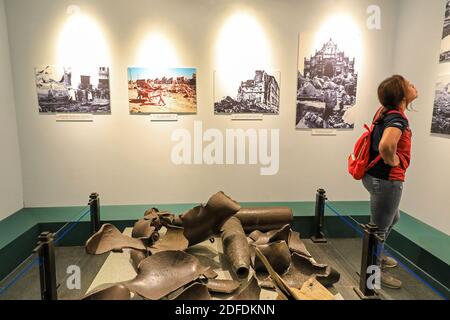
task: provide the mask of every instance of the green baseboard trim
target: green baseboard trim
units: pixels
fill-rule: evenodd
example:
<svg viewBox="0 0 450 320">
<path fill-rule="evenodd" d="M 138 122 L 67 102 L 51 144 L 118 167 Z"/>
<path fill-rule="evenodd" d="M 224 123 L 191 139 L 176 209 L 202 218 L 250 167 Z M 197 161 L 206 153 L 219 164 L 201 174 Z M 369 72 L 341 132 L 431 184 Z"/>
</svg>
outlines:
<svg viewBox="0 0 450 320">
<path fill-rule="evenodd" d="M 448 276 L 450 273 L 450 269 L 449 265 L 428 251 L 419 246 L 396 230 L 393 230 L 390 235 L 387 241 L 386 250 L 393 252 L 396 257 L 400 258 L 408 268 L 421 276 L 429 284 L 438 289 L 450 300 L 450 277 Z"/>
<path fill-rule="evenodd" d="M 30 212 L 24 208 L 12 214 L 4 219 L 0 221 L 0 250 L 6 246 L 18 237 L 24 233 L 28 230 L 37 225 L 38 221 L 34 215 L 30 214 Z"/>
<path fill-rule="evenodd" d="M 432 290 L 438 295 L 447 300 L 450 300 L 450 287 L 448 275 L 449 273 L 449 267 L 440 260 L 435 257 L 405 238 L 396 231 L 392 231 L 388 241 L 388 244 L 385 249 L 385 252 L 395 258 L 400 263 L 400 267 L 407 271 Z M 424 264 L 424 259 L 416 259 L 416 255 L 408 255 L 408 251 L 413 250 L 413 251 L 420 252 L 420 256 L 424 258 L 426 262 Z M 405 243 L 401 244 L 398 241 L 397 237 L 402 238 Z M 409 247 L 409 249 L 405 251 L 405 247 Z"/>
<path fill-rule="evenodd" d="M 87 206 L 74 206 L 70 207 L 47 207 L 25 208 L 1 221 L 0 222 L 0 249 L 15 239 L 17 235 L 25 232 L 30 228 L 39 223 L 44 223 L 65 222 L 72 221 L 88 210 Z M 101 218 L 106 221 L 137 220 L 141 218 L 146 210 L 152 207 L 156 207 L 161 211 L 169 211 L 175 214 L 181 214 L 198 205 L 195 203 L 186 203 L 184 204 L 159 204 L 137 205 L 101 205 Z M 306 201 L 304 202 L 241 202 L 241 206 L 245 207 L 274 206 L 286 206 L 292 209 L 295 216 L 314 216 L 315 208 L 315 203 Z M 341 201 L 332 203 L 344 215 L 369 215 L 368 207 L 368 202 L 364 201 Z M 335 214 L 327 208 L 325 214 L 332 217 Z M 80 221 L 89 221 L 89 215 L 88 215 Z"/>
<path fill-rule="evenodd" d="M 7 276 L 9 274 L 26 259 L 31 255 L 33 250 L 37 244 L 37 239 L 40 233 L 39 225 L 37 224 L 32 227 L 23 233 L 18 236 L 15 240 L 4 247 L 0 251 L 0 280 Z"/>
<path fill-rule="evenodd" d="M 402 211 L 400 221 L 395 225 L 394 230 L 422 248 L 423 249 L 441 260 L 448 265 L 450 265 L 450 236 L 434 228 Z"/>
</svg>

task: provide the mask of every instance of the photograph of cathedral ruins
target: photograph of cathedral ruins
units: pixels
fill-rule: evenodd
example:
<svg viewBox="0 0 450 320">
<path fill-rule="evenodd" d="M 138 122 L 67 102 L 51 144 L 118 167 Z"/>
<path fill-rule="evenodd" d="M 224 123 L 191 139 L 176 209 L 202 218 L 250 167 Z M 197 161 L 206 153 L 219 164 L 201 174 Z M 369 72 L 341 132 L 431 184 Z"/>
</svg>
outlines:
<svg viewBox="0 0 450 320">
<path fill-rule="evenodd" d="M 252 79 L 238 80 L 239 85 L 235 87 L 233 85 L 229 86 L 230 90 L 223 90 L 223 88 L 218 88 L 220 84 L 219 78 L 227 78 L 223 75 L 219 71 L 215 71 L 215 98 L 214 109 L 216 114 L 258 113 L 265 114 L 279 114 L 280 94 L 279 75 L 272 75 L 263 70 L 255 70 Z M 227 94 L 220 95 L 216 95 L 219 91 Z"/>
<path fill-rule="evenodd" d="M 297 99 L 296 128 L 301 129 L 318 128 L 353 129 L 353 122 L 351 118 L 352 110 L 356 102 L 357 80 L 358 76 L 355 67 L 355 58 L 348 57 L 342 49 L 331 38 L 319 48 L 316 48 L 314 54 L 310 55 L 302 55 L 299 47 L 299 61 Z M 299 46 L 301 46 L 302 36 L 300 36 Z"/>
<path fill-rule="evenodd" d="M 130 114 L 172 113 L 197 113 L 197 107 L 196 74 L 196 68 L 148 68 L 132 67 L 128 69 L 128 88 L 129 106 Z"/>
<path fill-rule="evenodd" d="M 35 69 L 36 85 L 40 113 L 105 113 L 107 114 L 111 112 L 110 99 L 109 67 L 83 68 L 76 68 L 45 65 Z"/>
</svg>

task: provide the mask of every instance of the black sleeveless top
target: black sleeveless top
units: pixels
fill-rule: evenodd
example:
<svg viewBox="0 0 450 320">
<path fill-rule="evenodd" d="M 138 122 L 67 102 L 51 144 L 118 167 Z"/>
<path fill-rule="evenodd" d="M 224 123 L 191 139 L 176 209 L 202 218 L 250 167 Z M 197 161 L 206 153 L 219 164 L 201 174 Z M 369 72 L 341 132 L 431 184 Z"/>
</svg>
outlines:
<svg viewBox="0 0 450 320">
<path fill-rule="evenodd" d="M 403 117 L 399 114 L 391 114 L 383 116 L 375 126 L 372 135 L 371 139 L 372 143 L 370 151 L 370 159 L 369 163 L 379 155 L 379 146 L 384 130 L 389 127 L 394 127 L 399 129 L 403 132 L 407 129 L 409 125 L 407 119 Z M 376 178 L 386 180 L 390 180 L 390 176 L 392 168 L 391 166 L 387 164 L 381 158 L 374 167 L 367 172 L 370 175 Z"/>
</svg>

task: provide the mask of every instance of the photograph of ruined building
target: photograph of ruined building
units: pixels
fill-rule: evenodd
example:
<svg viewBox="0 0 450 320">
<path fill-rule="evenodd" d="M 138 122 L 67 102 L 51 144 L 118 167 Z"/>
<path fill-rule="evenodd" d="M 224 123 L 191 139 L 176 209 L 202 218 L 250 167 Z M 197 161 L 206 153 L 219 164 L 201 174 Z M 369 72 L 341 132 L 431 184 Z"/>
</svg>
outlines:
<svg viewBox="0 0 450 320">
<path fill-rule="evenodd" d="M 46 65 L 41 67 L 35 68 L 36 86 L 40 113 L 111 113 L 110 97 L 109 68 L 105 67 L 87 68 L 75 68 Z"/>
<path fill-rule="evenodd" d="M 356 102 L 357 80 L 358 76 L 355 67 L 355 58 L 348 57 L 342 49 L 331 38 L 319 48 L 315 48 L 315 53 L 306 55 L 300 55 L 301 51 L 299 47 L 299 60 L 296 123 L 296 128 L 301 129 L 318 128 L 349 129 L 353 129 L 354 125 L 351 119 L 352 109 Z M 299 46 L 302 46 L 302 36 L 300 36 Z"/>
<path fill-rule="evenodd" d="M 432 121 L 431 132 L 433 133 L 450 135 L 450 74 L 448 75 L 439 76 L 436 86 L 434 106 Z"/>
<path fill-rule="evenodd" d="M 130 114 L 172 113 L 197 113 L 196 75 L 196 68 L 166 68 L 162 69 L 154 68 L 137 68 L 128 68 L 128 88 L 129 106 Z"/>
<path fill-rule="evenodd" d="M 445 12 L 445 17 L 443 25 L 442 39 L 441 42 L 440 59 L 440 63 L 449 62 L 450 60 L 450 0 L 447 0 Z"/>
<path fill-rule="evenodd" d="M 240 82 L 235 88 L 232 84 L 229 91 L 219 88 L 220 84 L 219 78 L 225 78 L 220 71 L 215 71 L 215 98 L 214 109 L 216 114 L 258 113 L 265 114 L 279 114 L 280 99 L 279 72 L 269 73 L 263 70 L 256 70 L 249 74 L 249 79 L 238 81 Z M 227 94 L 217 94 L 219 91 Z"/>
</svg>

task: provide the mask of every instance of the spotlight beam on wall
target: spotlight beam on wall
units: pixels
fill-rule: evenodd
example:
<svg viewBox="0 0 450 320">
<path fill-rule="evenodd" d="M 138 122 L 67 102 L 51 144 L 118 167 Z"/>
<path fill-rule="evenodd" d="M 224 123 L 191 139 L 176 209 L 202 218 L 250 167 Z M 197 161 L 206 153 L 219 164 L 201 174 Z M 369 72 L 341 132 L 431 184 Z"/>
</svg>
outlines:
<svg viewBox="0 0 450 320">
<path fill-rule="evenodd" d="M 95 21 L 74 7 L 70 6 L 67 11 L 69 15 L 60 33 L 57 49 L 58 66 L 71 66 L 75 68 L 86 67 L 110 66 L 110 59 L 109 50 L 104 36 L 100 28 Z"/>
<path fill-rule="evenodd" d="M 180 60 L 176 49 L 174 45 L 164 33 L 158 31 L 154 31 L 142 39 L 137 55 L 136 60 L 138 66 L 157 68 L 180 66 Z"/>
</svg>

